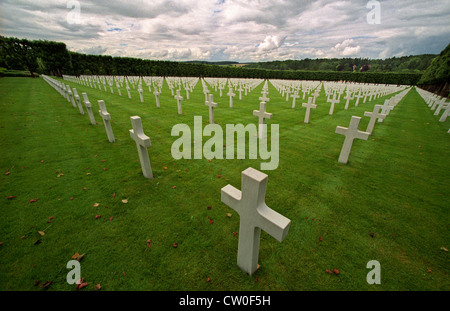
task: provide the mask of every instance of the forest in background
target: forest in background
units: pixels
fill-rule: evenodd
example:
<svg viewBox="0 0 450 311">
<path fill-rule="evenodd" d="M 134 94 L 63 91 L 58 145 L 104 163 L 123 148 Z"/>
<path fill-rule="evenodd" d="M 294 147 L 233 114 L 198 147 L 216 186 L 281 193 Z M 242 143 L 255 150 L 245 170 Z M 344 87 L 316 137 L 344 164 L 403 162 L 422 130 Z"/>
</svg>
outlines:
<svg viewBox="0 0 450 311">
<path fill-rule="evenodd" d="M 318 71 L 348 71 L 371 72 L 412 72 L 421 73 L 427 69 L 431 64 L 432 60 L 438 55 L 430 54 L 420 55 L 399 57 L 395 57 L 384 59 L 352 58 L 341 58 L 343 59 L 334 58 L 293 60 L 250 63 L 245 66 L 248 68 L 252 68 L 276 70 L 295 70 Z"/>
<path fill-rule="evenodd" d="M 278 61 L 259 63 L 251 63 L 244 66 L 232 66 L 240 63 L 232 62 L 217 62 L 213 63 L 200 61 L 181 62 L 152 60 L 124 57 L 114 57 L 106 55 L 89 55 L 68 51 L 65 43 L 42 40 L 31 40 L 0 36 L 0 76 L 9 71 L 22 70 L 29 71 L 33 77 L 34 73 L 54 76 L 71 75 L 114 75 L 137 76 L 182 76 L 205 77 L 248 78 L 310 80 L 337 81 L 351 81 L 365 83 L 402 84 L 416 85 L 433 62 L 437 55 L 420 55 L 376 60 L 356 58 L 332 59 L 311 59 Z M 443 73 L 446 80 L 449 76 L 448 71 Z M 427 84 L 426 80 L 421 84 Z"/>
</svg>

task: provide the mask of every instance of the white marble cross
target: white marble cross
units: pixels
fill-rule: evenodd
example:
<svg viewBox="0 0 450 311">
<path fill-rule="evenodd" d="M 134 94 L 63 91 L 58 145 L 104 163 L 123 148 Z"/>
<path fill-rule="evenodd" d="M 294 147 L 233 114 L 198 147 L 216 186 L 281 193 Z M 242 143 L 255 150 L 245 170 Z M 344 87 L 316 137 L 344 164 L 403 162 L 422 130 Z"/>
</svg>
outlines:
<svg viewBox="0 0 450 311">
<path fill-rule="evenodd" d="M 316 88 L 313 94 L 313 104 L 317 103 L 316 102 L 316 99 L 320 96 L 320 92 L 319 88 Z"/>
<path fill-rule="evenodd" d="M 446 108 L 444 112 L 439 120 L 439 122 L 445 122 L 446 120 L 446 119 L 450 113 L 450 103 Z"/>
<path fill-rule="evenodd" d="M 205 102 L 208 101 L 208 97 L 209 91 L 208 87 L 205 85 L 203 88 L 203 92 L 205 96 Z"/>
<path fill-rule="evenodd" d="M 261 139 L 263 139 L 265 135 L 263 134 L 265 133 L 264 128 L 265 119 L 272 119 L 273 115 L 272 113 L 267 113 L 266 110 L 266 102 L 261 102 L 260 105 L 260 110 L 255 110 L 253 111 L 253 115 L 258 117 L 259 119 L 258 124 L 259 122 L 258 129 L 258 137 Z"/>
<path fill-rule="evenodd" d="M 116 83 L 116 87 L 118 91 L 119 96 L 122 96 L 120 87 L 118 83 Z"/>
<path fill-rule="evenodd" d="M 209 99 L 210 100 L 206 101 L 205 105 L 209 107 L 209 122 L 210 124 L 214 124 L 214 108 L 215 108 L 219 105 L 213 101 L 213 94 L 209 94 Z"/>
<path fill-rule="evenodd" d="M 309 94 L 309 91 L 307 89 L 303 89 L 302 91 L 303 95 L 302 99 L 304 100 L 307 93 Z"/>
<path fill-rule="evenodd" d="M 330 102 L 331 104 L 330 108 L 329 115 L 333 115 L 334 111 L 335 104 L 340 102 L 341 101 L 337 98 L 336 93 L 334 93 L 333 98 L 327 100 L 327 102 Z"/>
<path fill-rule="evenodd" d="M 291 94 L 291 98 L 293 98 L 292 107 L 292 109 L 295 109 L 296 105 L 296 99 L 300 97 L 298 93 L 297 92 L 295 93 L 292 95 Z"/>
<path fill-rule="evenodd" d="M 156 87 L 155 90 L 153 93 L 155 96 L 156 100 L 156 104 L 157 108 L 160 108 L 159 96 L 161 93 L 157 91 Z"/>
<path fill-rule="evenodd" d="M 98 104 L 100 109 L 99 112 L 100 116 L 103 120 L 108 139 L 111 143 L 115 142 L 115 138 L 112 130 L 111 123 L 110 124 L 111 117 L 109 113 L 107 111 L 105 104 L 103 100 L 98 100 Z"/>
<path fill-rule="evenodd" d="M 440 111 L 444 108 L 446 108 L 447 103 L 445 101 L 445 99 L 438 102 L 436 109 L 434 113 L 435 116 L 439 115 Z"/>
<path fill-rule="evenodd" d="M 141 103 L 145 102 L 144 101 L 143 96 L 143 92 L 142 85 L 139 85 L 138 91 L 139 93 Z"/>
<path fill-rule="evenodd" d="M 354 95 L 354 96 L 356 99 L 355 106 L 357 107 L 359 104 L 360 97 L 361 98 L 365 96 L 361 95 L 361 91 L 359 91 L 358 94 Z"/>
<path fill-rule="evenodd" d="M 345 138 L 338 161 L 341 163 L 346 164 L 348 161 L 354 139 L 358 139 L 367 140 L 371 133 L 359 131 L 358 127 L 362 117 L 353 116 L 350 123 L 349 128 L 345 128 L 340 126 L 337 127 L 335 133 L 340 134 L 345 136 Z"/>
<path fill-rule="evenodd" d="M 66 85 L 68 96 L 69 97 L 72 104 L 75 109 L 77 107 L 75 101 L 72 91 L 73 90 L 71 90 L 69 85 Z"/>
<path fill-rule="evenodd" d="M 135 140 L 138 151 L 140 162 L 144 177 L 152 180 L 153 176 L 149 158 L 147 148 L 151 146 L 150 138 L 144 134 L 142 124 L 141 117 L 137 116 L 130 117 L 133 129 L 129 130 L 131 138 Z"/>
<path fill-rule="evenodd" d="M 290 88 L 287 88 L 286 93 L 286 101 L 288 101 L 290 96 L 291 90 Z"/>
<path fill-rule="evenodd" d="M 70 102 L 70 98 L 67 87 L 64 83 L 61 83 L 61 86 L 64 98 L 69 102 Z"/>
<path fill-rule="evenodd" d="M 353 99 L 352 92 L 347 90 L 346 94 L 347 95 L 343 98 L 346 99 L 346 103 L 344 109 L 347 110 L 348 110 L 350 102 L 350 100 L 352 100 Z"/>
<path fill-rule="evenodd" d="M 233 93 L 233 87 L 232 89 L 230 86 L 229 91 L 227 94 L 229 97 L 229 103 L 231 109 L 233 106 L 233 97 L 237 94 Z"/>
<path fill-rule="evenodd" d="M 266 96 L 270 93 L 265 89 L 263 89 L 261 93 L 262 94 L 264 95 L 258 99 L 262 101 L 264 102 L 268 102 L 270 99 Z"/>
<path fill-rule="evenodd" d="M 238 88 L 239 96 L 239 100 L 242 100 L 242 93 L 244 90 L 243 91 L 242 86 L 240 86 L 239 90 Z"/>
<path fill-rule="evenodd" d="M 88 97 L 86 93 L 82 93 L 82 94 L 88 115 L 90 119 L 90 121 L 92 125 L 96 125 L 96 123 L 92 110 L 92 105 L 89 101 Z"/>
<path fill-rule="evenodd" d="M 174 98 L 177 100 L 178 114 L 182 114 L 182 111 L 181 100 L 183 100 L 183 98 L 184 97 L 180 96 L 180 90 L 177 90 L 176 95 Z"/>
<path fill-rule="evenodd" d="M 258 98 L 260 99 L 259 100 L 263 102 L 267 102 L 266 103 L 270 101 L 270 98 L 266 97 L 267 94 L 268 96 L 268 92 L 264 91 L 262 92 L 263 96 Z"/>
<path fill-rule="evenodd" d="M 390 111 L 394 109 L 394 107 L 390 105 L 389 100 L 385 100 L 384 106 L 383 104 L 381 107 L 381 113 L 387 115 L 385 116 L 389 115 Z M 385 118 L 378 118 L 378 122 L 383 122 L 383 119 Z"/>
<path fill-rule="evenodd" d="M 80 112 L 80 114 L 84 115 L 84 111 L 82 107 L 80 98 L 77 92 L 76 88 L 73 88 L 73 94 L 79 110 Z"/>
<path fill-rule="evenodd" d="M 265 198 L 268 176 L 250 167 L 242 172 L 241 191 L 230 185 L 225 186 L 221 190 L 221 201 L 233 209 L 239 214 L 240 218 L 239 239 L 237 261 L 237 265 L 245 272 L 251 275 L 257 270 L 261 229 L 279 241 L 282 242 L 288 233 L 291 221 L 289 219 L 268 207 L 265 202 Z"/>
<path fill-rule="evenodd" d="M 305 116 L 304 123 L 309 123 L 310 117 L 310 110 L 312 109 L 316 109 L 317 107 L 317 105 L 315 104 L 313 104 L 313 97 L 309 97 L 307 103 L 303 103 L 302 106 L 306 108 L 306 112 Z"/>
<path fill-rule="evenodd" d="M 382 107 L 381 105 L 375 105 L 373 111 L 374 112 L 365 112 L 363 116 L 370 117 L 370 119 L 366 132 L 372 134 L 376 120 L 379 118 L 384 119 L 386 118 L 386 114 L 380 113 L 380 111 Z"/>
</svg>

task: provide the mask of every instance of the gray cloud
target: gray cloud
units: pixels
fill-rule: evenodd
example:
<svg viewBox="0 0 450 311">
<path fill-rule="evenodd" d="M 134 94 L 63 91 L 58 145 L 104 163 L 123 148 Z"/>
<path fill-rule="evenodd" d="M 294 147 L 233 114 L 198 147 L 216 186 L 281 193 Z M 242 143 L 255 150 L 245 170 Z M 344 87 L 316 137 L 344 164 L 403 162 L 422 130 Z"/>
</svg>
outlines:
<svg viewBox="0 0 450 311">
<path fill-rule="evenodd" d="M 69 0 L 0 0 L 0 34 L 23 38 L 52 40 L 65 42 L 70 50 L 88 53 L 170 60 L 188 60 L 192 59 L 252 61 L 331 57 L 362 57 L 379 58 L 429 53 L 438 54 L 450 41 L 450 0 L 421 1 L 417 0 L 379 1 L 381 5 L 381 24 L 369 25 L 366 18 L 370 10 L 366 6 L 369 0 L 318 0 L 314 1 L 282 0 L 217 0 L 199 2 L 194 0 L 138 0 L 131 2 L 115 0 L 80 0 L 80 14 L 76 24 L 67 19 L 73 8 L 67 4 L 77 1 Z"/>
<path fill-rule="evenodd" d="M 94 55 L 100 55 L 104 54 L 107 50 L 107 48 L 100 46 L 95 46 L 93 47 L 87 48 L 79 50 L 77 52 L 85 54 Z"/>
</svg>

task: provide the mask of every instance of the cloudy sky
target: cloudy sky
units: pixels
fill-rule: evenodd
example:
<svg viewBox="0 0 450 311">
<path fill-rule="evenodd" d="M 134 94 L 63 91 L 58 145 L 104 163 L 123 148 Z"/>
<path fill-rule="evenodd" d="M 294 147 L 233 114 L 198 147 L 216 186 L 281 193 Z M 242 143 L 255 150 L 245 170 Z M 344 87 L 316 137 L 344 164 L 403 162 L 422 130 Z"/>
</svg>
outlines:
<svg viewBox="0 0 450 311">
<path fill-rule="evenodd" d="M 421 0 L 344 0 L 340 1 L 322 0 L 137 0 L 130 1 L 115 0 L 0 0 L 0 34 L 19 38 L 53 40 L 66 43 L 69 50 L 83 53 L 165 60 L 205 60 L 210 61 L 227 60 L 243 62 L 312 58 L 351 57 L 382 58 L 430 53 L 439 54 L 450 42 L 450 0 L 425 1 Z"/>
</svg>

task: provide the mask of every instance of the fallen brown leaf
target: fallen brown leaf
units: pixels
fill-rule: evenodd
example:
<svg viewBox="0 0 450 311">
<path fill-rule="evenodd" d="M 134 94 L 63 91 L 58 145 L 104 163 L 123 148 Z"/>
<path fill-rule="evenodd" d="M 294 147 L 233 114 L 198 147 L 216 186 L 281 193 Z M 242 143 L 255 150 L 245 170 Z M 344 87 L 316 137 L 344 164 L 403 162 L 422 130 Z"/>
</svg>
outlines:
<svg viewBox="0 0 450 311">
<path fill-rule="evenodd" d="M 85 254 L 84 252 L 81 256 L 77 251 L 72 257 L 72 259 L 77 260 L 79 262 L 82 260 L 85 255 Z"/>
<path fill-rule="evenodd" d="M 87 286 L 88 284 L 88 282 L 84 282 L 83 283 L 84 279 L 83 277 L 81 280 L 77 281 L 76 285 L 77 283 L 76 289 L 78 290 L 83 288 Z"/>
<path fill-rule="evenodd" d="M 47 281 L 41 285 L 40 288 L 45 288 L 49 286 L 52 282 L 51 281 Z"/>
</svg>

